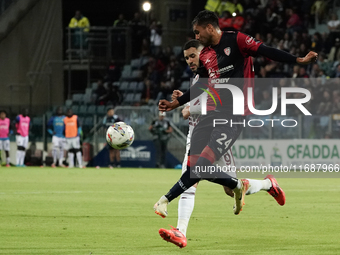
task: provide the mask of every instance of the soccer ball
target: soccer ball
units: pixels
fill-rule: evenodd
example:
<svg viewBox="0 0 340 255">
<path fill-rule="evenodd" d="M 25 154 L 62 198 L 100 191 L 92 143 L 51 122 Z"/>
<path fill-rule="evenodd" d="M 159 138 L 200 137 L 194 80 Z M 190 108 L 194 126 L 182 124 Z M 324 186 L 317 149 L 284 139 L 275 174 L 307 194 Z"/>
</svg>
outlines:
<svg viewBox="0 0 340 255">
<path fill-rule="evenodd" d="M 120 150 L 128 147 L 133 143 L 134 139 L 134 132 L 131 126 L 123 122 L 118 122 L 109 127 L 106 133 L 106 139 L 108 143 L 112 148 Z"/>
</svg>

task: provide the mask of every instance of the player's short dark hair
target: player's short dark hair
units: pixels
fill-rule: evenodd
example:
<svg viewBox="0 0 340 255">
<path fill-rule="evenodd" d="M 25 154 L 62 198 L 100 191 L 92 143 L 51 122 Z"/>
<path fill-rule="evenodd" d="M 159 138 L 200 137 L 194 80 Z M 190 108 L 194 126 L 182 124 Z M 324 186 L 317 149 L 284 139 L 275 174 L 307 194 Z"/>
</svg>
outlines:
<svg viewBox="0 0 340 255">
<path fill-rule="evenodd" d="M 107 109 L 107 112 L 111 111 L 109 110 L 114 110 L 114 107 L 113 106 L 109 106 Z"/>
<path fill-rule="evenodd" d="M 219 28 L 219 23 L 218 16 L 214 12 L 206 10 L 202 10 L 204 11 L 199 12 L 195 18 L 193 19 L 192 24 L 193 25 L 197 24 L 197 25 L 205 27 L 206 26 L 209 24 L 210 24 L 216 28 Z"/>
<path fill-rule="evenodd" d="M 1 111 L 0 109 L 0 113 L 5 113 L 7 116 L 7 112 L 6 111 L 2 109 Z"/>
<path fill-rule="evenodd" d="M 191 39 L 193 40 L 190 40 L 184 44 L 183 49 L 184 50 L 186 50 L 192 47 L 196 48 L 197 50 L 199 47 L 203 47 L 201 43 L 197 40 L 195 39 Z"/>
</svg>

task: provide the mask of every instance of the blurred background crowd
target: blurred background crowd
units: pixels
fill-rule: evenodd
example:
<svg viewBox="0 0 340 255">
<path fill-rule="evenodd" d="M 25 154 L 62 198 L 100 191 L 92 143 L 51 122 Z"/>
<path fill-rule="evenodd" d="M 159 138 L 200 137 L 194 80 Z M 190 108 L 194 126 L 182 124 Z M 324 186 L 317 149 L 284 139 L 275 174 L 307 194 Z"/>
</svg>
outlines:
<svg viewBox="0 0 340 255">
<path fill-rule="evenodd" d="M 214 10 L 219 17 L 220 26 L 223 31 L 236 30 L 250 35 L 269 46 L 285 51 L 300 57 L 304 56 L 311 50 L 318 52 L 319 56 L 317 63 L 307 66 L 291 65 L 274 62 L 264 57 L 260 56 L 254 59 L 256 78 L 292 78 L 291 82 L 283 81 L 274 83 L 269 86 L 260 82 L 256 84 L 256 93 L 255 102 L 259 109 L 266 109 L 270 108 L 272 86 L 297 86 L 309 89 L 312 94 L 309 109 L 313 114 L 321 114 L 340 113 L 340 81 L 331 78 L 340 78 L 340 21 L 336 13 L 330 11 L 329 1 L 249 1 L 245 0 L 213 1 L 208 0 L 205 9 Z M 113 27 L 132 27 L 132 58 L 139 59 L 138 72 L 134 80 L 142 84 L 140 101 L 133 101 L 134 105 L 148 104 L 163 98 L 168 98 L 174 89 L 188 90 L 188 81 L 192 74 L 185 62 L 180 46 L 169 45 L 162 40 L 162 24 L 154 18 L 151 12 L 148 23 L 142 19 L 140 13 L 136 12 L 132 20 L 126 20 L 122 12 L 113 23 Z M 123 103 L 124 85 L 123 92 L 119 82 L 124 81 L 124 71 L 128 70 L 130 66 L 121 66 L 112 61 L 109 66 L 107 74 L 103 79 L 98 82 L 98 87 L 95 91 L 93 99 L 97 104 L 111 104 L 118 105 Z M 315 15 L 321 23 L 327 23 L 328 31 L 321 33 L 317 31 L 310 35 L 309 29 L 315 27 Z M 194 38 L 193 32 L 188 31 L 187 40 Z M 301 96 L 292 94 L 292 97 Z M 289 113 L 295 114 L 294 110 Z"/>
</svg>

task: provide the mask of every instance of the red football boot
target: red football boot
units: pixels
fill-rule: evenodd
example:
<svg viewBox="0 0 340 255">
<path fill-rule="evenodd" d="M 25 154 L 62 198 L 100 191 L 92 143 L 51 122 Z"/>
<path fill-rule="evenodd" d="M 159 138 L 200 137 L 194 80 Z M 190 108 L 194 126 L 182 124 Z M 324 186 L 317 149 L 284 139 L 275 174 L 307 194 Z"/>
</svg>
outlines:
<svg viewBox="0 0 340 255">
<path fill-rule="evenodd" d="M 268 192 L 271 196 L 272 195 L 279 205 L 283 206 L 285 204 L 285 200 L 286 200 L 284 191 L 280 188 L 277 181 L 273 175 L 268 175 L 263 179 L 268 179 L 271 181 L 272 185 L 272 186 Z"/>
<path fill-rule="evenodd" d="M 165 241 L 170 242 L 176 245 L 181 248 L 185 247 L 187 244 L 187 240 L 186 238 L 178 229 L 171 226 L 173 228 L 169 230 L 163 228 L 159 229 L 159 233 L 160 235 Z"/>
</svg>

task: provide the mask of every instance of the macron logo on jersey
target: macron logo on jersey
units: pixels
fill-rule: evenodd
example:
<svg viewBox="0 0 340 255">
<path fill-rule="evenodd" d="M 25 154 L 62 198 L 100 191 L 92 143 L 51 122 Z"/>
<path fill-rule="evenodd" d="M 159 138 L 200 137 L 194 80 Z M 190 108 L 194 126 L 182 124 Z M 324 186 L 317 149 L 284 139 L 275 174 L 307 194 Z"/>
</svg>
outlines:
<svg viewBox="0 0 340 255">
<path fill-rule="evenodd" d="M 211 62 L 210 59 L 207 59 L 205 62 L 206 65 L 208 63 Z"/>
</svg>

